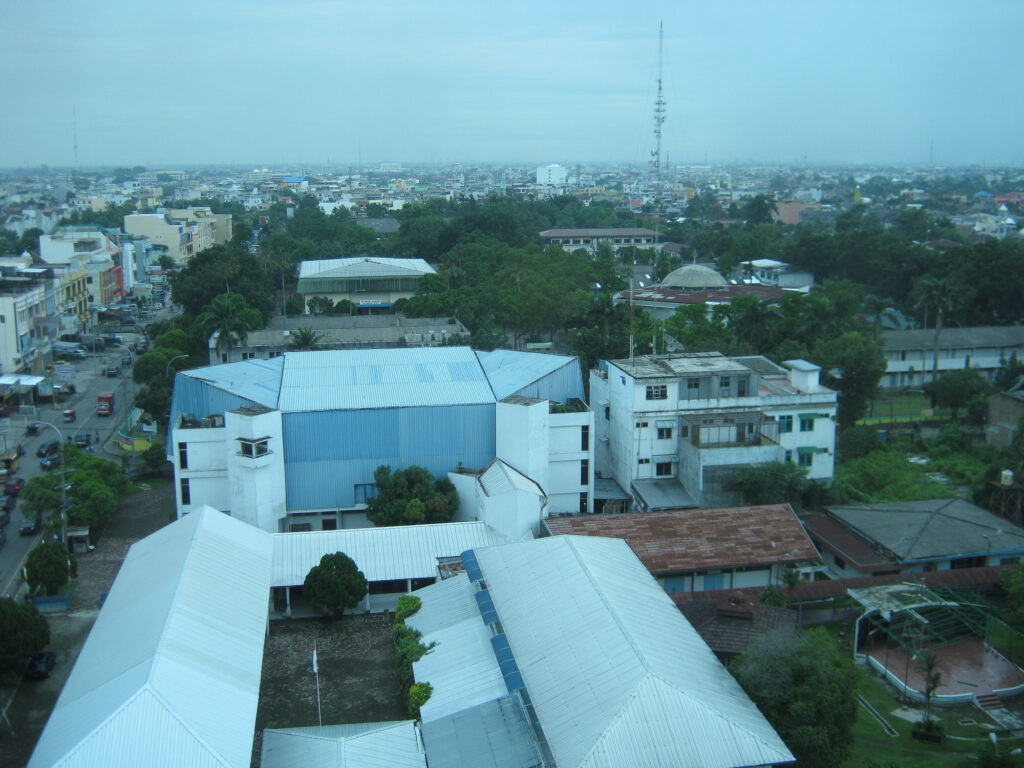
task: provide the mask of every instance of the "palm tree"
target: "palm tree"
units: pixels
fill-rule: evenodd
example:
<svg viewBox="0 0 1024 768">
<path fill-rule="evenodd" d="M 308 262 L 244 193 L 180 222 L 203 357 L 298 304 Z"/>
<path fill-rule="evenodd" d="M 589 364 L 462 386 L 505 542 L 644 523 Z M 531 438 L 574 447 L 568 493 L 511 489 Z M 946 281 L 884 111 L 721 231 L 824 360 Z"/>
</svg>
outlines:
<svg viewBox="0 0 1024 768">
<path fill-rule="evenodd" d="M 937 278 L 929 274 L 917 280 L 912 293 L 916 296 L 915 308 L 925 308 L 925 324 L 927 324 L 927 307 L 934 307 L 936 314 L 936 327 L 933 356 L 933 381 L 938 378 L 938 365 L 939 343 L 945 314 L 952 310 L 957 295 L 956 290 L 948 278 Z"/>
<path fill-rule="evenodd" d="M 196 319 L 207 337 L 217 333 L 216 351 L 220 353 L 231 348 L 236 339 L 240 346 L 245 346 L 248 332 L 263 327 L 263 318 L 259 310 L 249 307 L 242 295 L 231 293 L 215 296 L 207 310 Z"/>
<path fill-rule="evenodd" d="M 315 331 L 310 327 L 301 327 L 296 330 L 291 332 L 291 348 L 298 350 L 308 350 L 312 349 L 322 341 L 323 337 L 319 332 Z"/>
<path fill-rule="evenodd" d="M 865 296 L 864 304 L 864 308 L 871 319 L 873 324 L 873 338 L 877 342 L 883 317 L 891 308 L 891 300 L 871 294 Z"/>
</svg>

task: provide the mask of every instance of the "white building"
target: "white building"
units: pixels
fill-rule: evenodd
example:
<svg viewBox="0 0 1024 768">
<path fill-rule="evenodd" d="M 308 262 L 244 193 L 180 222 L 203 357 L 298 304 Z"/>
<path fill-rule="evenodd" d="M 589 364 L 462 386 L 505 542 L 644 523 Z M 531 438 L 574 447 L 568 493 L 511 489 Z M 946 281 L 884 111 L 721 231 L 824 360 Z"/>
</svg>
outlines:
<svg viewBox="0 0 1024 768">
<path fill-rule="evenodd" d="M 590 391 L 595 415 L 596 459 L 599 476 L 613 478 L 644 510 L 734 505 L 740 501 L 732 486 L 732 476 L 741 465 L 789 460 L 807 468 L 809 478 L 831 483 L 834 468 L 836 392 L 819 384 L 819 367 L 801 360 L 787 361 L 785 369 L 762 357 L 728 358 L 716 352 L 604 361 L 590 374 Z"/>
<path fill-rule="evenodd" d="M 1024 361 L 1024 326 L 983 326 L 959 328 L 953 327 L 943 328 L 939 335 L 935 329 L 921 329 L 884 331 L 879 335 L 885 344 L 887 368 L 881 382 L 882 386 L 888 388 L 919 387 L 933 379 L 936 351 L 938 356 L 938 375 L 967 368 L 975 369 L 989 381 L 993 381 L 1000 368 L 1013 358 Z"/>
<path fill-rule="evenodd" d="M 374 471 L 383 464 L 399 470 L 417 464 L 438 478 L 459 467 L 482 469 L 494 462 L 500 444 L 508 462 L 540 485 L 553 508 L 576 512 L 590 507 L 592 466 L 589 434 L 592 414 L 583 402 L 583 382 L 576 358 L 502 350 L 481 353 L 465 347 L 414 348 L 290 352 L 270 360 L 251 360 L 186 371 L 176 377 L 167 457 L 174 463 L 179 517 L 206 503 L 267 531 L 303 531 L 366 526 L 366 503 L 375 496 Z M 515 395 L 530 402 L 516 405 Z M 536 532 L 538 517 L 527 528 Z M 516 527 L 507 521 L 500 529 Z"/>
<path fill-rule="evenodd" d="M 550 164 L 536 168 L 536 182 L 539 187 L 551 188 L 551 194 L 557 194 L 564 190 L 567 180 L 567 173 L 564 166 L 557 164 Z"/>
</svg>

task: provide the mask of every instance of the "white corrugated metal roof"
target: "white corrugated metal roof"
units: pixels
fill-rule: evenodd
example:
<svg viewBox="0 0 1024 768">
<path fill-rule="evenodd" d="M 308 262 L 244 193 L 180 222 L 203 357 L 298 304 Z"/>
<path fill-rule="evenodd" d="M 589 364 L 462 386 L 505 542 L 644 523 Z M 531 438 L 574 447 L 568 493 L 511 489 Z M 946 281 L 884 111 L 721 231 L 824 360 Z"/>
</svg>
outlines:
<svg viewBox="0 0 1024 768">
<path fill-rule="evenodd" d="M 426 768 L 426 762 L 414 721 L 392 721 L 388 722 L 274 729 L 266 729 L 263 734 L 261 768 L 378 768 L 383 765 L 392 768 Z"/>
<path fill-rule="evenodd" d="M 429 647 L 432 643 L 438 644 L 413 665 L 414 678 L 419 682 L 436 682 L 429 701 L 421 707 L 421 719 L 425 723 L 446 717 L 463 710 L 505 696 L 507 690 L 490 642 L 492 633 L 482 620 L 473 595 L 475 591 L 465 573 L 415 592 L 422 602 L 421 610 L 406 619 L 407 625 L 421 632 L 423 644 Z"/>
<path fill-rule="evenodd" d="M 513 394 L 554 371 L 574 361 L 574 357 L 528 352 L 520 352 L 502 349 L 497 349 L 489 352 L 481 351 L 476 352 L 498 401 Z"/>
<path fill-rule="evenodd" d="M 304 261 L 300 262 L 299 271 L 299 278 L 320 278 L 331 277 L 346 278 L 395 276 L 400 277 L 412 275 L 432 274 L 436 272 L 425 260 L 416 258 L 396 258 L 372 256 Z"/>
<path fill-rule="evenodd" d="M 710 768 L 773 764 L 794 760 L 783 742 L 622 539 L 586 537 L 555 537 L 477 551 L 477 557 L 495 606 L 556 762 L 565 768 L 580 766 L 599 768 L 684 764 Z"/>
<path fill-rule="evenodd" d="M 129 552 L 34 751 L 29 766 L 249 766 L 262 666 L 273 543 L 271 535 L 205 506 L 136 543 Z"/>
<path fill-rule="evenodd" d="M 340 551 L 351 557 L 368 581 L 378 581 L 437 577 L 438 557 L 454 557 L 469 549 L 491 546 L 505 542 L 500 535 L 480 521 L 467 522 L 274 534 L 274 549 L 272 586 L 293 586 L 303 584 L 310 569 L 319 562 L 323 555 Z"/>
<path fill-rule="evenodd" d="M 497 459 L 477 478 L 487 496 L 492 497 L 511 492 L 515 490 L 520 490 L 543 496 L 543 492 L 535 482 L 501 460 Z"/>
<path fill-rule="evenodd" d="M 495 401 L 488 379 L 471 349 L 467 347 L 440 347 L 434 348 L 343 350 L 286 353 L 280 393 L 280 408 L 284 411 L 307 411 L 418 406 L 434 406 L 491 403 Z"/>
</svg>

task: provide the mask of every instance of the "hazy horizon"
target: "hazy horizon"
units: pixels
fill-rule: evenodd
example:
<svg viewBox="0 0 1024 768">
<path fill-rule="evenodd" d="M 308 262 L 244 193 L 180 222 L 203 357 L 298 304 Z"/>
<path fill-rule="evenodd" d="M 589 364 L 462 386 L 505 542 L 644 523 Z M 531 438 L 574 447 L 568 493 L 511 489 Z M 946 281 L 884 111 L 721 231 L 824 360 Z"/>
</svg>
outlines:
<svg viewBox="0 0 1024 768">
<path fill-rule="evenodd" d="M 9 113 L 0 131 L 0 168 L 270 166 L 423 165 L 622 163 L 645 168 L 654 145 L 653 114 L 658 68 L 658 24 L 664 22 L 663 84 L 667 110 L 662 147 L 663 165 L 1004 166 L 1024 163 L 1019 128 L 1022 110 L 1006 74 L 1019 70 L 1024 55 L 1016 39 L 1024 24 L 1024 4 L 1013 0 L 886 3 L 874 0 L 843 6 L 795 0 L 775 4 L 741 1 L 728 6 L 656 1 L 634 8 L 579 3 L 543 4 L 532 1 L 491 8 L 464 2 L 332 2 L 324 0 L 201 4 L 191 0 L 152 10 L 120 0 L 89 6 L 46 1 L 7 7 L 0 43 Z"/>
</svg>

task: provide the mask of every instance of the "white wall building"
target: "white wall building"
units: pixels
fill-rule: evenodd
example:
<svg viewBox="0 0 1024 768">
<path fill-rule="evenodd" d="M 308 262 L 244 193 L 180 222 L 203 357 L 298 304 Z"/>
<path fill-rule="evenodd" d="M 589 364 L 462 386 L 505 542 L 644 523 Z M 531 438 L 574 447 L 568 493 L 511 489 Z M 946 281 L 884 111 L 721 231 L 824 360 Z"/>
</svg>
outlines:
<svg viewBox="0 0 1024 768">
<path fill-rule="evenodd" d="M 554 188 L 559 190 L 564 189 L 567 181 L 567 173 L 564 166 L 557 164 L 550 164 L 536 168 L 536 182 L 539 187 L 547 187 Z"/>
<path fill-rule="evenodd" d="M 590 391 L 595 415 L 596 459 L 599 476 L 613 478 L 644 509 L 727 506 L 741 501 L 732 488 L 732 477 L 739 466 L 774 461 L 791 461 L 807 468 L 809 478 L 830 483 L 834 469 L 836 392 L 819 384 L 819 367 L 801 360 L 787 361 L 785 369 L 762 357 L 728 358 L 718 353 L 690 354 L 605 361 L 590 376 Z"/>
</svg>

